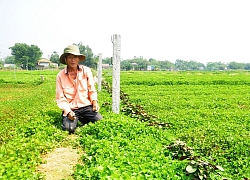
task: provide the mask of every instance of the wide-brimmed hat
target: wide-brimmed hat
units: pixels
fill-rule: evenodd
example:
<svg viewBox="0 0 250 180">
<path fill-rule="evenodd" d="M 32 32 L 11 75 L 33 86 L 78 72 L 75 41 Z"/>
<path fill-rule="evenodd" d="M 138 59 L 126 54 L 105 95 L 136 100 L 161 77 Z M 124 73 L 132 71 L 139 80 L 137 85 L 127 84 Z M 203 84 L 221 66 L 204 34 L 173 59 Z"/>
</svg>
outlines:
<svg viewBox="0 0 250 180">
<path fill-rule="evenodd" d="M 60 61 L 62 64 L 66 64 L 65 59 L 67 54 L 71 54 L 79 56 L 80 62 L 85 60 L 86 58 L 86 56 L 80 53 L 78 46 L 74 45 L 70 45 L 68 46 L 64 49 L 64 53 L 60 56 Z"/>
</svg>

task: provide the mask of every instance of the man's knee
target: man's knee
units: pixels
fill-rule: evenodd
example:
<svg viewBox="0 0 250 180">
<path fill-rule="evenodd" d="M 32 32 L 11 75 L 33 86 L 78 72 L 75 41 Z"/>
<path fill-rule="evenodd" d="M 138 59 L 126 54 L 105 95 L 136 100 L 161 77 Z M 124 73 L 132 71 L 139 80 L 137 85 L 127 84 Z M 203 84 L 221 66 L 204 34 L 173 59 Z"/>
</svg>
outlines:
<svg viewBox="0 0 250 180">
<path fill-rule="evenodd" d="M 96 119 L 97 121 L 103 119 L 102 115 L 99 113 L 96 114 Z"/>
</svg>

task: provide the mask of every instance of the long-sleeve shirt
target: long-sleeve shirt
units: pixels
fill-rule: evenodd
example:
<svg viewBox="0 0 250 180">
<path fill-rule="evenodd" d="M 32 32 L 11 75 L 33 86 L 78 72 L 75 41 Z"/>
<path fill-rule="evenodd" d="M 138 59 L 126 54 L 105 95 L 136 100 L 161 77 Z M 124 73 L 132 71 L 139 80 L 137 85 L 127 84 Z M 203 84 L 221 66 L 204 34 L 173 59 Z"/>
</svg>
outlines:
<svg viewBox="0 0 250 180">
<path fill-rule="evenodd" d="M 62 115 L 66 116 L 71 110 L 76 109 L 90 105 L 91 105 L 93 100 L 97 100 L 97 93 L 95 87 L 93 76 L 90 68 L 82 65 L 79 65 L 78 67 L 76 79 L 71 78 L 68 72 L 67 67 L 59 72 L 57 75 L 56 80 L 56 100 L 58 107 L 65 113 Z"/>
</svg>

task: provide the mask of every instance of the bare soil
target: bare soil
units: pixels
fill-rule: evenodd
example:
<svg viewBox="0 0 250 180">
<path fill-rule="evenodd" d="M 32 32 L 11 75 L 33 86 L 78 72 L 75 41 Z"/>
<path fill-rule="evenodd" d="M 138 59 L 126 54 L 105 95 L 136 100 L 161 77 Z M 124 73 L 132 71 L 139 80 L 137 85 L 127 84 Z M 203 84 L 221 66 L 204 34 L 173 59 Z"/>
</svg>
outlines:
<svg viewBox="0 0 250 180">
<path fill-rule="evenodd" d="M 73 179 L 72 175 L 73 175 L 75 164 L 80 163 L 79 161 L 81 154 L 78 149 L 70 146 L 68 147 L 60 147 L 49 153 L 44 156 L 43 159 L 44 164 L 40 164 L 37 169 L 37 171 L 45 175 L 45 180 L 59 180 L 66 179 L 71 180 Z M 69 139 L 73 140 L 76 138 L 74 137 Z"/>
</svg>

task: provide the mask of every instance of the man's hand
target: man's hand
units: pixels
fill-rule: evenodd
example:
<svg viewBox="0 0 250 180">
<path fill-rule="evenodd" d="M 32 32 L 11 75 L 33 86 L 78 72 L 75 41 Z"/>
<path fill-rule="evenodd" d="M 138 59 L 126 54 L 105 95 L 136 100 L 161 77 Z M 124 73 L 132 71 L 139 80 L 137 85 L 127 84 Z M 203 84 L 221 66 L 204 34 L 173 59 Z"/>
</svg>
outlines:
<svg viewBox="0 0 250 180">
<path fill-rule="evenodd" d="M 76 118 L 75 114 L 72 110 L 71 112 L 69 112 L 67 116 L 69 118 L 67 119 L 73 120 L 77 119 Z"/>
<path fill-rule="evenodd" d="M 97 112 L 101 109 L 100 108 L 96 100 L 94 100 L 92 101 L 93 105 L 93 111 Z"/>
</svg>

